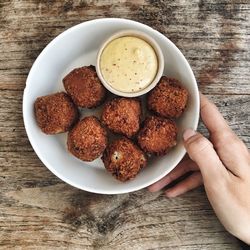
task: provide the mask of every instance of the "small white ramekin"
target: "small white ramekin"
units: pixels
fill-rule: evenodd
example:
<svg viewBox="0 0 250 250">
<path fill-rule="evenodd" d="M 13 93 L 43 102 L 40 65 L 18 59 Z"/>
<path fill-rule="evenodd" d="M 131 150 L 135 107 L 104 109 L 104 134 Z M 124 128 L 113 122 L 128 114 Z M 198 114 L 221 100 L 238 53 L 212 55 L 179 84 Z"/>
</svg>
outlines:
<svg viewBox="0 0 250 250">
<path fill-rule="evenodd" d="M 96 70 L 99 78 L 105 87 L 111 92 L 116 95 L 126 97 L 136 97 L 145 94 L 154 88 L 159 81 L 162 75 L 163 75 L 164 67 L 164 58 L 160 47 L 158 44 L 152 37 L 145 33 L 140 31 L 134 30 L 124 30 L 114 34 L 104 41 L 99 50 L 97 55 Z M 155 51 L 157 57 L 158 63 L 158 70 L 154 79 L 148 86 L 139 91 L 135 92 L 123 92 L 113 88 L 104 78 L 101 71 L 100 66 L 100 60 L 102 53 L 104 49 L 111 41 L 120 37 L 124 37 L 125 36 L 132 36 L 137 37 L 142 39 L 152 46 L 152 47 Z"/>
</svg>

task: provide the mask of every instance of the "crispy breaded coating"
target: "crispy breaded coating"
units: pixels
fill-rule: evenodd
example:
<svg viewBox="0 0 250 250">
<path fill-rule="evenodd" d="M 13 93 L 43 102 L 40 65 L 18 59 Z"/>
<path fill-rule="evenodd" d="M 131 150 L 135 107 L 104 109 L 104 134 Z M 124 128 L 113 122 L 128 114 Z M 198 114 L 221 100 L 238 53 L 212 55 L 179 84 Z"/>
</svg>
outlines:
<svg viewBox="0 0 250 250">
<path fill-rule="evenodd" d="M 90 116 L 84 118 L 75 125 L 73 129 L 69 132 L 67 141 L 68 149 L 73 155 L 80 159 L 84 161 L 92 161 L 101 156 L 106 147 L 108 142 L 106 130 L 102 127 L 98 119 L 94 116 Z"/>
<path fill-rule="evenodd" d="M 63 92 L 53 94 L 49 95 L 40 97 L 37 98 L 34 104 L 34 108 L 36 120 L 38 125 L 43 132 L 47 134 L 55 134 L 62 133 L 67 131 L 77 122 L 79 115 L 78 110 L 71 99 L 67 94 Z"/>
<path fill-rule="evenodd" d="M 104 163 L 105 168 L 117 179 L 124 182 L 134 178 L 138 174 L 141 169 L 145 167 L 147 162 L 146 157 L 142 151 L 139 147 L 135 145 L 132 141 L 124 137 L 113 142 L 107 147 L 103 154 L 102 159 Z"/>
<path fill-rule="evenodd" d="M 99 79 L 96 72 L 95 67 L 91 65 L 92 66 L 87 66 L 79 68 L 72 70 L 69 74 L 64 77 L 63 82 L 66 91 L 71 97 L 76 105 L 83 108 L 92 108 L 96 107 L 101 104 L 104 100 L 106 96 L 107 91 Z"/>
<path fill-rule="evenodd" d="M 183 112 L 187 104 L 188 98 L 188 92 L 185 88 L 181 86 L 181 84 L 178 80 L 164 76 L 163 76 L 160 81 L 154 89 L 149 93 L 147 101 L 147 105 L 149 110 L 153 111 L 157 114 L 164 117 L 174 118 L 178 118 Z"/>
<path fill-rule="evenodd" d="M 177 127 L 174 121 L 162 117 L 154 116 L 150 116 L 145 120 L 143 128 L 140 130 L 137 139 L 139 145 L 143 151 L 149 153 L 157 155 L 163 155 L 167 153 L 172 147 L 176 145 L 177 141 Z"/>
<path fill-rule="evenodd" d="M 105 104 L 102 115 L 101 119 L 103 124 L 107 126 L 109 129 L 115 133 L 121 134 L 126 136 L 130 138 L 131 137 L 135 135 L 138 131 L 140 127 L 141 109 L 141 104 L 139 100 L 140 99 L 122 98 L 116 98 Z"/>
</svg>

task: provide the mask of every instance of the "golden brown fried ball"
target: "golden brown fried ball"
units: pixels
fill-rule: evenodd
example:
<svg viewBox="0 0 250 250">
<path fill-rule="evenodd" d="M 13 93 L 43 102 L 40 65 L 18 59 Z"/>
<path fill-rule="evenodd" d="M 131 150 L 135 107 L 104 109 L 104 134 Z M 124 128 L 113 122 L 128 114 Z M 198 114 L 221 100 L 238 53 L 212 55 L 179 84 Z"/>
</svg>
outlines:
<svg viewBox="0 0 250 250">
<path fill-rule="evenodd" d="M 164 76 L 163 76 L 160 81 L 154 89 L 149 93 L 147 101 L 148 109 L 153 111 L 159 115 L 164 116 L 162 117 L 178 118 L 183 112 L 187 104 L 188 98 L 188 91 L 184 88 L 182 87 L 180 82 L 178 80 Z"/>
<path fill-rule="evenodd" d="M 162 155 L 166 154 L 169 149 L 176 145 L 177 137 L 177 127 L 175 123 L 171 120 L 162 117 L 154 116 L 150 116 L 145 120 L 143 128 L 139 131 L 138 138 L 138 143 L 141 148 L 145 152 L 157 155 Z"/>
<path fill-rule="evenodd" d="M 108 142 L 106 130 L 102 127 L 98 119 L 94 116 L 90 116 L 84 118 L 75 125 L 73 129 L 69 132 L 68 137 L 67 143 L 69 152 L 70 152 L 75 156 L 80 159 L 84 161 L 92 161 L 99 157 L 102 154 L 106 147 Z"/>
<path fill-rule="evenodd" d="M 139 172 L 142 168 L 146 166 L 147 161 L 145 156 L 143 152 L 130 140 L 126 138 L 121 138 L 111 143 L 106 149 L 103 154 L 102 159 L 104 163 L 105 168 L 115 176 L 118 180 L 122 181 L 126 181 L 134 178 Z"/>
<path fill-rule="evenodd" d="M 112 131 L 115 133 L 122 134 L 128 137 L 131 137 L 135 135 L 138 131 L 140 127 L 141 109 L 141 104 L 139 100 L 138 99 L 124 98 L 116 98 L 105 104 L 102 115 L 101 119 L 103 123 L 104 124 Z"/>
<path fill-rule="evenodd" d="M 78 110 L 71 99 L 67 94 L 63 92 L 59 92 L 54 94 L 40 97 L 37 98 L 34 104 L 35 115 L 38 125 L 44 133 L 49 134 L 55 134 L 62 133 L 67 131 L 77 122 L 79 115 Z"/>
<path fill-rule="evenodd" d="M 104 100 L 107 92 L 98 77 L 94 66 L 86 66 L 72 70 L 69 74 L 64 77 L 63 82 L 66 91 L 71 97 L 76 105 L 83 108 L 92 108 L 96 107 L 101 104 Z"/>
</svg>

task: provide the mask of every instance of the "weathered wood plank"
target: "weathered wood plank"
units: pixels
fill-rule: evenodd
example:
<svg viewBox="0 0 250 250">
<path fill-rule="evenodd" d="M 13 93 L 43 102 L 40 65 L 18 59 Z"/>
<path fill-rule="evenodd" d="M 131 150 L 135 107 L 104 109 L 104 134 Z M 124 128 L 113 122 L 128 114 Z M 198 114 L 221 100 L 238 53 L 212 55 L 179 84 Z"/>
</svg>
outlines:
<svg viewBox="0 0 250 250">
<path fill-rule="evenodd" d="M 202 90 L 207 93 L 225 93 L 250 94 L 249 74 L 250 58 L 248 51 L 250 42 L 249 27 L 249 6 L 248 1 L 208 1 L 198 0 L 190 2 L 185 0 L 173 1 L 148 1 L 138 0 L 136 1 L 67 1 L 63 3 L 59 1 L 1 1 L 1 8 L 0 15 L 2 26 L 0 30 L 0 51 L 0 70 L 1 74 L 0 89 L 23 89 L 25 85 L 25 80 L 32 63 L 44 47 L 57 35 L 71 26 L 90 19 L 104 17 L 123 17 L 141 21 L 159 30 L 173 41 L 181 50 L 190 62 Z"/>
<path fill-rule="evenodd" d="M 21 152 L 28 151 L 32 151 L 24 127 L 22 117 L 22 91 L 5 90 L 0 92 L 0 151 L 5 151 L 7 152 L 12 151 Z M 213 95 L 215 96 L 208 95 L 218 106 L 220 110 L 229 124 L 232 128 L 241 138 L 247 145 L 250 149 L 250 118 L 249 114 L 250 110 L 250 95 Z M 200 126 L 200 131 L 204 132 L 204 127 Z"/>
<path fill-rule="evenodd" d="M 60 247 L 85 248 L 94 249 L 116 247 L 132 249 L 135 245 L 140 249 L 170 249 L 174 247 L 181 249 L 232 249 L 234 245 L 237 250 L 237 244 L 224 230 L 219 224 L 211 209 L 202 190 L 191 193 L 177 199 L 167 200 L 162 194 L 152 195 L 144 191 L 137 192 L 133 194 L 114 196 L 105 196 L 89 194 L 75 189 L 64 184 L 44 167 L 38 159 L 27 141 L 17 140 L 15 138 L 26 138 L 21 118 L 21 91 L 1 91 L 1 127 L 4 123 L 0 147 L 0 156 L 1 176 L 0 180 L 2 208 L 2 220 L 1 225 L 5 234 L 3 244 L 5 246 L 12 247 L 16 244 L 32 248 L 40 242 L 39 246 L 44 248 L 54 246 Z M 249 127 L 248 116 L 250 99 L 248 95 L 242 96 L 236 95 L 224 96 L 216 95 L 211 97 L 217 104 L 233 128 L 239 135 L 249 143 Z M 73 240 L 67 235 L 73 235 L 76 230 L 78 236 Z M 35 240 L 31 242 L 29 238 L 30 233 Z M 20 230 L 28 233 L 16 234 Z M 44 221 L 44 215 L 51 225 Z M 7 235 L 14 235 L 11 241 Z M 243 112 L 239 115 L 238 109 Z M 86 236 L 89 231 L 93 232 Z M 204 130 L 201 126 L 200 130 Z"/>
<path fill-rule="evenodd" d="M 250 61 L 249 47 L 250 41 L 250 4 L 248 0 L 227 0 L 163 1 L 145 0 L 113 1 L 109 0 L 99 1 L 86 0 L 68 1 L 51 0 L 45 1 L 29 0 L 25 1 L 9 0 L 0 0 L 0 204 L 0 249 L 7 249 L 131 249 L 219 249 L 239 249 L 239 243 L 223 229 L 215 216 L 207 200 L 203 189 L 201 188 L 175 199 L 166 199 L 162 192 L 151 194 L 144 190 L 129 194 L 107 196 L 92 194 L 76 189 L 64 183 L 56 177 L 40 162 L 30 145 L 25 132 L 22 119 L 22 94 L 30 67 L 43 48 L 57 35 L 71 26 L 87 20 L 104 17 L 123 17 L 146 23 L 164 34 L 178 46 L 189 61 L 196 76 L 201 91 L 209 96 L 217 105 L 232 128 L 245 142 L 250 149 L 250 75 L 249 71 Z M 204 126 L 200 124 L 199 131 L 206 133 Z"/>
<path fill-rule="evenodd" d="M 71 187 L 65 184 L 56 184 L 47 186 L 23 188 L 5 192 L 1 198 L 5 201 L 0 218 L 0 222 L 2 229 L 0 233 L 5 235 L 1 244 L 7 247 L 19 246 L 24 247 L 34 247 L 38 244 L 42 247 L 68 247 L 77 248 L 91 246 L 91 249 L 116 249 L 119 245 L 119 249 L 145 249 L 170 249 L 174 247 L 198 249 L 200 247 L 204 249 L 211 249 L 216 246 L 226 249 L 237 249 L 236 241 L 225 232 L 214 215 L 210 207 L 202 189 L 196 190 L 176 199 L 167 199 L 159 193 L 150 194 L 145 191 L 141 191 L 130 194 L 109 196 L 89 194 Z M 198 202 L 196 196 L 200 197 Z"/>
</svg>

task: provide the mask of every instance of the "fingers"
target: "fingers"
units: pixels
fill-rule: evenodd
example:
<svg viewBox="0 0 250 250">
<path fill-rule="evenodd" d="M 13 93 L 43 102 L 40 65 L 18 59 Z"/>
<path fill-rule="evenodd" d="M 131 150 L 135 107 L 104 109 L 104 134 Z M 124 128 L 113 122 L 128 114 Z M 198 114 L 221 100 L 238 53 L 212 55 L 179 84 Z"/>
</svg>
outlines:
<svg viewBox="0 0 250 250">
<path fill-rule="evenodd" d="M 148 190 L 151 192 L 156 192 L 160 190 L 169 184 L 173 181 L 177 179 L 186 173 L 190 171 L 193 171 L 198 169 L 198 167 L 192 160 L 188 159 L 185 159 L 179 163 L 175 169 L 174 169 L 167 175 L 157 182 L 148 187 Z"/>
<path fill-rule="evenodd" d="M 230 128 L 220 113 L 215 105 L 207 98 L 204 95 L 200 94 L 201 106 L 201 116 L 204 123 L 210 132 L 210 137 L 216 150 L 225 166 L 235 175 L 243 178 L 248 168 L 249 153 L 246 146 L 244 144 L 235 134 Z"/>
<path fill-rule="evenodd" d="M 227 123 L 215 105 L 206 97 L 202 94 L 200 92 L 201 111 L 201 117 L 205 125 L 209 131 L 210 133 L 214 133 L 224 131 L 226 130 L 231 131 L 231 130 Z"/>
<path fill-rule="evenodd" d="M 246 178 L 244 177 L 249 178 L 249 175 L 246 174 L 249 173 L 250 157 L 250 155 L 248 150 L 245 144 L 234 134 L 229 132 L 230 133 L 224 132 L 222 131 L 220 135 L 221 136 L 211 136 L 214 146 L 223 163 L 232 174 L 243 179 Z"/>
<path fill-rule="evenodd" d="M 212 185 L 217 182 L 223 181 L 228 177 L 228 173 L 226 169 L 223 165 L 219 158 L 210 141 L 200 134 L 188 128 L 183 135 L 184 141 L 184 145 L 191 159 L 197 164 L 201 171 L 203 178 L 205 184 Z"/>
<path fill-rule="evenodd" d="M 196 171 L 185 179 L 177 184 L 173 187 L 165 191 L 166 196 L 170 198 L 178 196 L 187 192 L 195 188 L 199 187 L 203 183 L 202 176 L 200 172 Z"/>
</svg>

